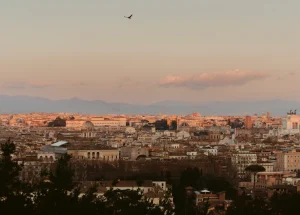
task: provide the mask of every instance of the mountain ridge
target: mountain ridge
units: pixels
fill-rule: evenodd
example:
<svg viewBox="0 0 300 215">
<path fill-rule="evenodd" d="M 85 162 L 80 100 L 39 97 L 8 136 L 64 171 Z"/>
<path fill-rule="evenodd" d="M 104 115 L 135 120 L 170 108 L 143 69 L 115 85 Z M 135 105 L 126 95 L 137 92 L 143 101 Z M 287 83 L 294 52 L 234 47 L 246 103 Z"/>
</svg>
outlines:
<svg viewBox="0 0 300 215">
<path fill-rule="evenodd" d="M 161 114 L 159 113 L 168 114 L 188 114 L 194 112 L 199 112 L 203 115 L 237 115 L 256 114 L 266 113 L 268 110 L 273 115 L 285 115 L 292 108 L 293 110 L 300 107 L 300 103 L 296 101 L 273 100 L 255 101 L 232 101 L 198 102 L 169 101 L 162 101 L 147 105 L 137 104 L 133 104 L 118 102 L 108 102 L 101 100 L 86 100 L 74 97 L 70 99 L 53 100 L 41 97 L 25 96 L 21 95 L 17 96 L 0 95 L 0 113 L 19 113 L 42 112 L 64 112 L 90 114 Z"/>
</svg>

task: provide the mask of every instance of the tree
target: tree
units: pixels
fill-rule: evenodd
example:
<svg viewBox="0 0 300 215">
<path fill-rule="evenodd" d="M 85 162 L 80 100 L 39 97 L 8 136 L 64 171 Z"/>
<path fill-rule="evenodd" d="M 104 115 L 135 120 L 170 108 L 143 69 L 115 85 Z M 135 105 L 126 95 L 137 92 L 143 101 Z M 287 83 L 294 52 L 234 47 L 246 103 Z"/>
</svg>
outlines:
<svg viewBox="0 0 300 215">
<path fill-rule="evenodd" d="M 48 127 L 66 127 L 66 120 L 62 119 L 59 117 L 56 118 L 56 119 L 51 122 L 48 123 Z"/>
<path fill-rule="evenodd" d="M 278 213 L 273 213 L 267 201 L 263 199 L 259 198 L 257 198 L 253 200 L 247 200 L 245 195 L 242 196 L 231 204 L 231 205 L 228 209 L 226 214 L 229 215 L 271 215 L 276 214 Z"/>
<path fill-rule="evenodd" d="M 10 138 L 2 145 L 1 144 L 2 158 L 0 161 L 0 211 L 7 211 L 11 214 L 18 214 L 22 213 L 29 214 L 32 207 L 32 202 L 30 198 L 31 189 L 19 180 L 19 174 L 21 167 L 17 163 L 12 160 L 12 155 L 15 151 L 16 148 L 14 143 L 13 143 Z"/>
<path fill-rule="evenodd" d="M 255 190 L 256 178 L 257 173 L 260 172 L 264 172 L 265 170 L 266 169 L 262 166 L 258 165 L 251 165 L 247 167 L 246 166 L 245 171 L 250 173 L 253 174 L 254 179 L 253 190 Z"/>
<path fill-rule="evenodd" d="M 21 169 L 19 165 L 15 162 L 12 161 L 11 156 L 15 151 L 15 144 L 11 141 L 10 137 L 5 143 L 1 145 L 2 157 L 0 161 L 0 198 L 11 194 L 20 184 L 19 177 L 18 179 L 19 173 Z"/>
<path fill-rule="evenodd" d="M 177 130 L 177 121 L 176 120 L 172 120 L 171 122 L 171 126 L 172 130 Z"/>
<path fill-rule="evenodd" d="M 69 164 L 71 157 L 70 155 L 66 154 L 64 154 L 58 161 L 54 174 L 51 171 L 50 174 L 50 180 L 57 189 L 64 189 L 70 191 L 74 186 L 73 180 L 74 172 L 72 168 L 71 168 Z"/>
<path fill-rule="evenodd" d="M 62 214 L 70 213 L 73 214 L 72 209 L 73 206 L 77 206 L 78 202 L 78 198 L 79 192 L 75 189 L 75 185 L 73 182 L 73 171 L 69 164 L 71 156 L 66 154 L 59 158 L 54 171 L 47 172 L 45 170 L 43 173 L 44 176 L 40 182 L 35 188 L 34 205 L 35 214 L 39 215 L 46 214 L 58 214 L 58 211 Z M 50 180 L 43 180 L 47 177 Z"/>
<path fill-rule="evenodd" d="M 155 125 L 156 130 L 168 130 L 169 128 L 167 120 L 163 119 L 162 120 L 158 120 L 154 123 Z"/>
<path fill-rule="evenodd" d="M 142 190 L 138 189 L 137 191 L 131 190 L 110 190 L 105 193 L 106 201 L 107 201 L 106 206 L 107 210 L 106 214 L 122 215 L 133 214 L 159 214 L 163 215 L 165 213 L 157 213 L 160 211 L 158 207 L 153 204 L 153 202 L 148 199 L 145 198 L 143 194 Z"/>
</svg>

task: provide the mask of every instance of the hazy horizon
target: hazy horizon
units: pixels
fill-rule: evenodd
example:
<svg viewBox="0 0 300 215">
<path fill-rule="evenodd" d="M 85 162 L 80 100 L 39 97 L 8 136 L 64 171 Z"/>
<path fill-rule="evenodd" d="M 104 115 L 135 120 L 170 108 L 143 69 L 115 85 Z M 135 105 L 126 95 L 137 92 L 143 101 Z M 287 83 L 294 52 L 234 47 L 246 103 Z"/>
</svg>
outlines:
<svg viewBox="0 0 300 215">
<path fill-rule="evenodd" d="M 1 45 L 0 56 L 0 95 L 22 95 L 43 97 L 56 100 L 61 99 L 79 98 L 87 100 L 101 100 L 109 102 L 124 102 L 132 104 L 149 104 L 162 101 L 200 101 L 205 102 L 218 101 L 269 100 L 276 99 L 300 101 L 297 96 L 300 91 L 296 86 L 300 80 L 300 30 L 298 26 L 300 2 L 295 0 L 285 2 L 277 0 L 262 2 L 258 0 L 243 2 L 237 0 L 219 1 L 192 0 L 188 1 L 174 0 L 159 1 L 155 0 L 147 1 L 133 0 L 123 1 L 89 0 L 85 1 L 73 0 L 51 0 L 38 1 L 34 0 L 20 1 L 13 0 L 0 2 Z M 124 16 L 134 14 L 131 20 L 125 19 Z"/>
</svg>

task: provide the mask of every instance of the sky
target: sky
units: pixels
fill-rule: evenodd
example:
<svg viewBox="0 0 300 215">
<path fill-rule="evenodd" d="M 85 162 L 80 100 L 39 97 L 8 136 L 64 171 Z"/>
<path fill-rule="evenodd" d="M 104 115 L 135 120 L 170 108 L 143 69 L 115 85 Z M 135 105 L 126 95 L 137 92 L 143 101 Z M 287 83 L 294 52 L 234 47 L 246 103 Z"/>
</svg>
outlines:
<svg viewBox="0 0 300 215">
<path fill-rule="evenodd" d="M 300 30 L 299 26 L 300 14 L 300 0 L 254 0 L 250 1 L 230 0 L 100 0 L 8 0 L 0 0 L 0 94 L 37 96 L 53 99 L 66 99 L 76 97 L 88 100 L 102 100 L 110 102 L 121 102 L 145 104 L 168 100 L 192 102 L 238 100 L 285 99 L 299 101 L 300 61 Z M 123 17 L 133 14 L 131 21 Z"/>
</svg>

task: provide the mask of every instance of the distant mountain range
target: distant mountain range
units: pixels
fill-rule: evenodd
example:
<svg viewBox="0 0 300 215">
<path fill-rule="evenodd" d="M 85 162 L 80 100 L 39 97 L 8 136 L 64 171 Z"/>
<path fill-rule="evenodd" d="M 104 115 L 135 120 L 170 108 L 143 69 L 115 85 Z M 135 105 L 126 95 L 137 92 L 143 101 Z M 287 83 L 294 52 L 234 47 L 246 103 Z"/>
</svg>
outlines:
<svg viewBox="0 0 300 215">
<path fill-rule="evenodd" d="M 76 98 L 65 100 L 52 100 L 38 97 L 24 96 L 14 96 L 0 95 L 0 113 L 19 113 L 42 112 L 64 112 L 90 114 L 161 114 L 159 113 L 168 114 L 187 114 L 195 112 L 199 112 L 203 115 L 235 115 L 260 114 L 270 111 L 272 115 L 283 116 L 291 109 L 296 109 L 300 108 L 300 103 L 293 101 L 274 100 L 258 101 L 233 101 L 211 102 L 199 104 L 176 101 L 167 101 L 159 102 L 149 105 L 141 105 L 122 103 L 110 103 L 99 100 L 89 101 Z"/>
</svg>

